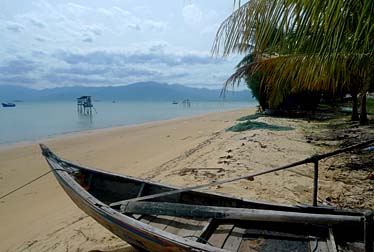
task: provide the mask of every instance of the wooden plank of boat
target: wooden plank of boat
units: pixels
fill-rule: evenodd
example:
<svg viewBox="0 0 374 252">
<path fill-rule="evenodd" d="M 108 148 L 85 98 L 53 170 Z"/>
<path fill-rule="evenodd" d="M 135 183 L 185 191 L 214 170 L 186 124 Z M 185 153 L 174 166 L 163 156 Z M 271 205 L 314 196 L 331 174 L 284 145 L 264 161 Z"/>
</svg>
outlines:
<svg viewBox="0 0 374 252">
<path fill-rule="evenodd" d="M 174 217 L 172 216 L 154 216 L 147 224 L 151 225 L 156 228 L 163 230 L 168 227 L 169 224 L 173 221 Z"/>
<path fill-rule="evenodd" d="M 260 251 L 259 247 L 264 243 L 264 239 L 262 238 L 258 239 L 243 239 L 239 247 L 238 252 L 256 252 Z"/>
<path fill-rule="evenodd" d="M 309 237 L 303 234 L 297 234 L 288 232 L 276 231 L 264 229 L 250 228 L 246 229 L 245 230 L 245 235 L 250 237 L 254 237 L 261 236 L 272 238 L 270 237 L 281 238 L 285 238 L 299 240 L 304 240 L 309 239 Z"/>
<path fill-rule="evenodd" d="M 137 219 L 139 220 L 143 223 L 146 224 L 148 224 L 153 221 L 153 219 L 157 218 L 156 217 L 151 215 L 141 215 L 141 218 Z"/>
<path fill-rule="evenodd" d="M 273 251 L 282 252 L 311 251 L 310 248 L 309 242 L 306 240 L 279 239 L 273 238 L 270 239 L 265 237 L 252 237 L 243 239 L 241 243 L 238 251 L 240 252 L 257 251 L 255 252 L 262 251 Z M 329 250 L 322 250 L 325 252 L 329 252 Z"/>
<path fill-rule="evenodd" d="M 208 221 L 206 220 L 201 220 L 189 219 L 181 217 L 174 217 L 169 223 L 167 227 L 164 230 L 164 231 L 175 234 L 182 237 L 191 239 L 192 240 L 196 240 L 200 237 L 204 227 Z"/>
<path fill-rule="evenodd" d="M 312 241 L 311 239 L 309 243 L 310 251 L 319 252 L 332 252 L 334 251 L 330 251 L 326 241 L 325 240 L 317 239 L 313 239 Z"/>
<path fill-rule="evenodd" d="M 209 237 L 213 232 L 217 226 L 216 224 L 216 220 L 212 218 L 209 218 L 205 225 L 202 229 L 197 240 L 199 242 L 206 243 L 206 242 Z"/>
<path fill-rule="evenodd" d="M 159 202 L 127 202 L 121 206 L 121 211 L 124 213 L 137 214 L 151 214 L 175 216 L 184 217 L 226 219 L 246 220 L 289 223 L 329 224 L 350 223 L 363 223 L 365 217 L 361 216 L 335 215 L 327 214 L 320 214 L 304 213 L 290 212 L 270 210 L 222 207 L 210 206 L 195 205 L 175 203 Z"/>
<path fill-rule="evenodd" d="M 234 226 L 233 224 L 222 224 L 218 226 L 213 233 L 209 238 L 207 243 L 213 246 L 218 248 L 222 248 L 226 240 L 230 234 Z"/>
<path fill-rule="evenodd" d="M 338 252 L 337 249 L 335 241 L 335 239 L 332 228 L 329 228 L 329 238 L 327 244 L 329 248 L 330 251 L 333 252 Z"/>
<path fill-rule="evenodd" d="M 230 251 L 237 251 L 239 248 L 244 234 L 246 229 L 244 228 L 236 227 L 235 226 L 224 244 L 223 249 Z"/>
</svg>

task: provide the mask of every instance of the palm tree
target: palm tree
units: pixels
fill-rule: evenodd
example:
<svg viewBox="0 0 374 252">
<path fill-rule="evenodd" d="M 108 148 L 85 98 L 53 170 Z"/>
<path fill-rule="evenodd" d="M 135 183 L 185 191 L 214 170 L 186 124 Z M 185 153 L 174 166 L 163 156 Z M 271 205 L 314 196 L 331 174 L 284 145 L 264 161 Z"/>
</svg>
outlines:
<svg viewBox="0 0 374 252">
<path fill-rule="evenodd" d="M 253 74 L 248 74 L 244 76 L 244 79 L 248 88 L 251 90 L 253 97 L 255 97 L 259 104 L 260 111 L 261 110 L 265 110 L 269 108 L 268 103 L 268 95 L 265 89 L 265 85 L 261 85 L 261 75 L 259 72 L 252 75 Z M 237 64 L 236 68 L 240 68 L 244 66 L 244 67 L 250 64 L 254 63 L 254 57 L 253 53 L 249 53 Z M 234 75 L 229 78 L 229 80 L 225 83 L 230 83 L 232 78 L 234 78 Z M 237 80 L 240 81 L 240 79 Z"/>
<path fill-rule="evenodd" d="M 253 53 L 255 61 L 251 63 L 238 68 L 225 85 L 234 84 L 248 73 L 253 74 L 260 71 L 268 73 L 262 79 L 262 84 L 266 83 L 267 87 L 270 92 L 270 103 L 278 104 L 291 92 L 308 90 L 309 91 L 321 91 L 338 92 L 344 89 L 349 89 L 353 85 L 359 88 L 361 95 L 361 123 L 367 121 L 365 106 L 366 93 L 369 87 L 369 80 L 372 72 L 374 45 L 374 0 L 350 0 L 318 1 L 281 0 L 277 1 L 267 0 L 250 0 L 242 5 L 238 4 L 238 8 L 222 23 L 217 33 L 212 52 L 225 56 L 235 52 L 244 53 L 247 48 L 236 45 L 254 44 Z M 354 72 L 356 82 L 352 82 L 351 76 Z"/>
</svg>

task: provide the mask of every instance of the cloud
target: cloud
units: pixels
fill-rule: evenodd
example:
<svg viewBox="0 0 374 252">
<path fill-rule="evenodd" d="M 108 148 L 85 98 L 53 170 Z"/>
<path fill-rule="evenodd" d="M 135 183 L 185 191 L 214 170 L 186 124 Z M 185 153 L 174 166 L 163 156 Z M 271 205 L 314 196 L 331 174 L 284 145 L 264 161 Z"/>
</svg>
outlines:
<svg viewBox="0 0 374 252">
<path fill-rule="evenodd" d="M 41 28 L 42 29 L 46 27 L 46 25 L 42 22 L 41 21 L 34 18 L 30 18 L 30 20 L 29 20 L 32 25 L 38 28 Z"/>
<path fill-rule="evenodd" d="M 50 55 L 47 55 L 44 51 L 38 50 L 34 50 L 32 51 L 31 52 L 31 57 L 34 58 L 40 58 L 45 57 Z"/>
<path fill-rule="evenodd" d="M 133 64 L 162 64 L 170 66 L 189 64 L 187 65 L 208 64 L 215 64 L 223 61 L 222 59 L 212 58 L 209 55 L 189 52 L 190 53 L 165 53 L 162 46 L 158 47 L 151 47 L 151 51 L 137 52 L 130 52 L 100 51 L 96 51 L 85 53 L 77 53 L 66 51 L 62 51 L 56 54 L 56 57 L 64 61 L 69 64 L 73 64 L 86 63 L 94 65 L 125 65 L 130 63 Z"/>
<path fill-rule="evenodd" d="M 91 85 L 98 86 L 109 85 L 128 84 L 128 81 L 135 81 L 148 80 L 159 79 L 163 76 L 161 72 L 148 69 L 139 69 L 135 67 L 95 67 L 84 65 L 74 65 L 67 68 L 58 68 L 53 69 L 47 73 L 43 77 L 42 75 L 43 80 L 50 83 L 54 83 L 58 85 Z"/>
<path fill-rule="evenodd" d="M 153 20 L 145 20 L 144 22 L 144 26 L 147 28 L 149 28 L 149 30 L 157 32 L 161 32 L 165 30 L 167 26 L 166 22 L 157 21 Z"/>
<path fill-rule="evenodd" d="M 127 24 L 127 27 L 131 29 L 132 30 L 136 31 L 140 31 L 141 29 L 140 25 L 139 24 L 129 23 L 131 24 Z"/>
<path fill-rule="evenodd" d="M 48 40 L 42 37 L 35 37 L 35 40 L 39 42 L 45 42 Z"/>
<path fill-rule="evenodd" d="M 222 1 L 209 0 L 202 2 L 190 0 L 184 5 L 171 1 L 167 8 L 152 0 L 143 7 L 136 1 L 106 1 L 89 4 L 85 2 L 72 0 L 68 1 L 34 0 L 21 9 L 15 3 L 12 11 L 1 17 L 3 21 L 0 28 L 0 35 L 2 42 L 0 49 L 0 81 L 7 79 L 10 83 L 23 83 L 39 87 L 43 86 L 48 87 L 75 84 L 96 85 L 125 84 L 137 81 L 158 81 L 191 85 L 204 83 L 211 84 L 223 79 L 233 71 L 234 63 L 221 59 L 211 58 L 209 51 L 216 27 L 222 18 Z"/>
<path fill-rule="evenodd" d="M 201 23 L 203 15 L 201 10 L 200 9 L 197 5 L 193 3 L 188 3 L 190 4 L 185 5 L 182 11 L 182 13 L 185 23 L 186 23 L 193 26 L 198 25 Z"/>
<path fill-rule="evenodd" d="M 31 86 L 35 84 L 36 80 L 36 79 L 30 77 L 20 76 L 4 76 L 0 75 L 0 84 L 3 85 L 14 85 Z"/>
<path fill-rule="evenodd" d="M 86 35 L 82 40 L 82 42 L 88 43 L 92 43 L 93 42 L 93 38 Z"/>
<path fill-rule="evenodd" d="M 22 25 L 21 25 L 17 23 L 12 22 L 8 22 L 7 26 L 6 24 L 6 29 L 10 31 L 19 33 L 20 32 L 25 29 L 24 28 Z"/>
<path fill-rule="evenodd" d="M 101 86 L 127 84 L 140 81 L 156 81 L 170 83 L 177 83 L 194 85 L 197 83 L 206 83 L 207 85 L 212 82 L 216 83 L 218 79 L 222 79 L 224 74 L 214 75 L 218 67 L 227 64 L 222 60 L 211 59 L 208 54 L 195 52 L 168 52 L 167 44 L 159 43 L 154 42 L 152 50 L 146 49 L 143 51 L 125 51 L 94 50 L 89 52 L 57 51 L 51 55 L 42 51 L 34 50 L 29 57 L 31 58 L 20 57 L 9 60 L 0 65 L 0 84 L 11 84 L 24 85 L 38 87 L 46 87 L 74 85 Z M 36 57 L 38 61 L 31 59 Z"/>
<path fill-rule="evenodd" d="M 14 59 L 3 63 L 0 67 L 0 75 L 21 75 L 29 73 L 35 71 L 37 68 L 37 64 L 31 60 L 25 59 Z"/>
<path fill-rule="evenodd" d="M 93 35 L 97 36 L 101 36 L 102 34 L 102 29 L 100 28 L 96 25 L 88 25 L 90 26 L 86 26 L 86 30 L 89 32 Z"/>
</svg>

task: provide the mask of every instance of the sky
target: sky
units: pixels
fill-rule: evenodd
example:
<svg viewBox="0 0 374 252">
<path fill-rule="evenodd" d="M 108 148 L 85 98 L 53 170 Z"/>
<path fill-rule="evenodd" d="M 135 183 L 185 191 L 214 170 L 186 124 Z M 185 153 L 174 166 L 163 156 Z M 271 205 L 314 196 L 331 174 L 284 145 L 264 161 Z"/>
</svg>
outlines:
<svg viewBox="0 0 374 252">
<path fill-rule="evenodd" d="M 86 0 L 73 0 L 69 1 L 55 0 L 0 0 L 0 36 L 1 40 L 0 53 L 0 85 L 19 85 L 37 89 L 68 86 L 113 86 L 145 81 L 154 81 L 172 84 L 181 84 L 193 87 L 220 88 L 234 69 L 241 56 L 226 58 L 211 56 L 211 49 L 216 32 L 220 24 L 233 10 L 234 0 Z"/>
</svg>

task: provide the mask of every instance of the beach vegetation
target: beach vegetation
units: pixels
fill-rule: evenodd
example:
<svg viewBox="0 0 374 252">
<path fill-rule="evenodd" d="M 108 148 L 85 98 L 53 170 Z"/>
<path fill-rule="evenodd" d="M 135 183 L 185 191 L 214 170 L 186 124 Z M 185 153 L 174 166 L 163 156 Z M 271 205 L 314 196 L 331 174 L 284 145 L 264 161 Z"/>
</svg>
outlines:
<svg viewBox="0 0 374 252">
<path fill-rule="evenodd" d="M 276 131 L 286 131 L 293 130 L 295 129 L 291 127 L 275 125 L 262 122 L 247 120 L 246 122 L 240 123 L 237 124 L 227 129 L 227 131 L 238 132 L 244 131 L 248 130 L 261 129 Z"/>
<path fill-rule="evenodd" d="M 237 121 L 241 121 L 254 120 L 262 117 L 266 117 L 267 115 L 267 114 L 260 112 L 262 113 L 258 113 L 252 114 L 238 118 Z"/>
<path fill-rule="evenodd" d="M 374 1 L 370 0 L 305 1 L 289 0 L 276 1 L 262 0 L 251 0 L 243 4 L 237 1 L 235 11 L 223 22 L 218 30 L 213 47 L 213 53 L 225 56 L 234 53 L 252 54 L 252 60 L 239 66 L 225 84 L 225 89 L 231 85 L 238 85 L 241 79 L 251 77 L 259 79 L 260 94 L 265 94 L 268 101 L 269 107 L 276 107 L 283 103 L 290 95 L 298 93 L 327 93 L 336 96 L 350 93 L 352 97 L 352 119 L 357 119 L 358 115 L 357 105 L 361 106 L 359 118 L 361 124 L 367 123 L 367 94 L 371 85 L 370 79 L 373 75 L 374 29 Z"/>
<path fill-rule="evenodd" d="M 368 98 L 367 101 L 367 113 L 370 115 L 374 115 L 374 97 L 372 98 Z"/>
</svg>

